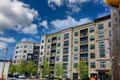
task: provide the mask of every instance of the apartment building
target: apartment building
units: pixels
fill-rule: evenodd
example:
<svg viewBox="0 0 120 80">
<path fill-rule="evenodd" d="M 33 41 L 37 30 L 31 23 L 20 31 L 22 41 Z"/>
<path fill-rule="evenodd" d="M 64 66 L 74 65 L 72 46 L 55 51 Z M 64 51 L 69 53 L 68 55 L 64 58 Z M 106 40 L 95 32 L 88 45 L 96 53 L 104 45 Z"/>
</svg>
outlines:
<svg viewBox="0 0 120 80">
<path fill-rule="evenodd" d="M 25 60 L 27 62 L 29 62 L 31 60 L 35 62 L 36 66 L 38 66 L 39 61 L 38 63 L 39 59 L 39 53 L 40 49 L 39 51 L 40 47 L 39 49 L 40 45 L 39 43 L 27 42 L 20 42 L 16 44 L 16 46 L 14 56 L 14 62 L 13 63 L 17 65 L 18 64 L 22 61 Z"/>
<path fill-rule="evenodd" d="M 76 66 L 77 66 L 79 61 L 82 60 L 83 60 L 88 64 L 89 68 L 89 77 L 93 76 L 97 78 L 100 78 L 100 80 L 106 80 L 107 76 L 106 74 L 111 68 L 110 54 L 110 50 L 109 45 L 110 47 L 111 31 L 111 23 L 110 14 L 109 16 L 105 16 L 100 18 L 95 19 L 94 21 L 86 24 L 75 27 L 74 27 L 67 29 L 51 34 L 43 36 L 42 36 L 41 40 L 40 51 L 40 65 L 45 60 L 49 62 L 51 75 L 50 73 L 51 78 L 52 77 L 55 76 L 54 68 L 55 64 L 60 63 L 62 63 L 63 67 L 65 70 L 64 74 L 60 77 L 66 78 L 70 78 L 73 80 L 78 79 L 78 73 L 76 73 L 75 65 Z"/>
</svg>

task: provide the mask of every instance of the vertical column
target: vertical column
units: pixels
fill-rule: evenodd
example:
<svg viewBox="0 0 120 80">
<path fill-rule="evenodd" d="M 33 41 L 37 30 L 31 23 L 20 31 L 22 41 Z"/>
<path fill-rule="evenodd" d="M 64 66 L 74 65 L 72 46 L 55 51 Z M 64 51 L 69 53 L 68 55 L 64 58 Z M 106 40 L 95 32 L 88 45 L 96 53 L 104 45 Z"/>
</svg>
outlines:
<svg viewBox="0 0 120 80">
<path fill-rule="evenodd" d="M 120 58 L 119 60 L 120 56 L 120 12 L 118 8 L 116 8 L 112 7 L 112 11 L 111 15 L 112 21 L 112 34 L 113 32 L 112 41 L 112 53 L 111 58 L 112 56 L 112 70 L 113 68 L 112 72 L 113 70 L 112 76 L 112 80 L 120 80 L 120 65 L 119 64 L 120 60 L 119 62 Z"/>
</svg>

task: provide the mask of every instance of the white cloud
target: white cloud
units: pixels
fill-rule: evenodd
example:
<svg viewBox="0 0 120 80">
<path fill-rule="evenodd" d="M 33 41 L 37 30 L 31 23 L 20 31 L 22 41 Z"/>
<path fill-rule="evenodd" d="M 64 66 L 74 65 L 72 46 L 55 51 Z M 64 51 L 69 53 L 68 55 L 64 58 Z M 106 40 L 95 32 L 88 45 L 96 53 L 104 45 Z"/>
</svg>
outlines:
<svg viewBox="0 0 120 80">
<path fill-rule="evenodd" d="M 62 20 L 58 20 L 58 19 L 51 22 L 52 25 L 55 26 L 56 29 L 66 29 L 67 28 L 76 26 L 87 23 L 92 21 L 90 18 L 86 17 L 87 18 L 82 18 L 78 21 L 73 18 L 69 16 L 68 15 L 67 19 Z"/>
<path fill-rule="evenodd" d="M 0 49 L 2 49 L 6 48 L 9 43 L 13 43 L 17 41 L 12 37 L 0 37 Z"/>
<path fill-rule="evenodd" d="M 0 41 L 0 49 L 5 49 L 7 47 L 7 43 L 3 42 Z"/>
<path fill-rule="evenodd" d="M 34 20 L 38 15 L 38 12 L 36 10 L 32 9 L 29 8 L 29 5 L 25 4 L 24 3 L 17 0 L 1 0 L 0 3 L 0 31 L 2 31 L 6 29 L 13 30 L 20 32 L 24 32 L 23 33 L 25 32 L 23 31 L 25 27 L 26 28 L 27 26 L 28 30 Z M 25 33 L 26 34 L 31 34 L 29 33 Z"/>
<path fill-rule="evenodd" d="M 32 24 L 28 27 L 26 27 L 23 29 L 23 33 L 28 34 L 37 34 L 38 33 L 37 29 L 37 25 L 36 24 Z"/>
<path fill-rule="evenodd" d="M 63 4 L 62 1 L 63 0 L 48 0 L 48 6 L 52 8 L 52 9 L 56 9 L 55 8 L 54 4 L 55 5 L 59 7 Z"/>
<path fill-rule="evenodd" d="M 35 39 L 31 38 L 24 38 L 20 40 L 22 41 L 33 42 L 35 42 Z"/>
<path fill-rule="evenodd" d="M 16 40 L 12 37 L 8 38 L 2 37 L 0 37 L 0 41 L 10 43 L 14 43 Z"/>
<path fill-rule="evenodd" d="M 45 20 L 41 22 L 40 25 L 46 28 L 47 30 L 48 28 L 48 22 Z"/>
</svg>

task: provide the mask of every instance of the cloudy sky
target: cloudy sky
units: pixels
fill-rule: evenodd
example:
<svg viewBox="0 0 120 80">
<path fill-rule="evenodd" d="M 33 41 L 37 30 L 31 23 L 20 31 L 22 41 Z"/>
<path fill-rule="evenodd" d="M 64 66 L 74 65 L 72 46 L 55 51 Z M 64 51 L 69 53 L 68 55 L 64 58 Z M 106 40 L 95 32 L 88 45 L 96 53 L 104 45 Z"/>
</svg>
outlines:
<svg viewBox="0 0 120 80">
<path fill-rule="evenodd" d="M 72 27 L 83 24 L 89 22 L 90 22 L 96 18 L 110 14 L 110 10 L 109 7 L 104 4 L 103 0 L 0 0 L 0 59 L 2 59 L 4 58 L 5 48 L 8 47 L 8 55 L 7 57 L 8 59 L 13 56 L 13 54 L 14 48 L 16 43 L 21 41 L 40 42 L 40 37 L 43 35 L 56 32 L 67 28 Z"/>
</svg>

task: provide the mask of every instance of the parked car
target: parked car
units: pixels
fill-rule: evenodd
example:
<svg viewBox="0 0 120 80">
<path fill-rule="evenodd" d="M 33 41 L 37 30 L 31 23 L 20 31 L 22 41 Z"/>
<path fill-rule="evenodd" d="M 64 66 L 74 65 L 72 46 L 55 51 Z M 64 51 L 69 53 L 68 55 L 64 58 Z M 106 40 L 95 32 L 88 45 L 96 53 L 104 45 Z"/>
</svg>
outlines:
<svg viewBox="0 0 120 80">
<path fill-rule="evenodd" d="M 26 76 L 23 74 L 19 76 L 19 78 L 24 79 L 26 79 Z"/>
</svg>

